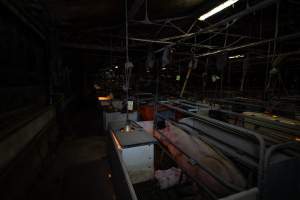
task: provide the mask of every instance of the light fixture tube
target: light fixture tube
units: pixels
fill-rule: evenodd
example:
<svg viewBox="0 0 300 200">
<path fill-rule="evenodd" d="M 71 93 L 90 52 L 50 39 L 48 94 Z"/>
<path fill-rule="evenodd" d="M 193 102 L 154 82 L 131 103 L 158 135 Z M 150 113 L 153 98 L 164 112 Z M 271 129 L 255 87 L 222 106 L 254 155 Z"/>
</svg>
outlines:
<svg viewBox="0 0 300 200">
<path fill-rule="evenodd" d="M 230 59 L 244 58 L 246 56 L 244 55 L 237 55 L 228 57 Z"/>
<path fill-rule="evenodd" d="M 239 1 L 240 0 L 227 0 L 227 1 L 214 8 L 205 14 L 199 17 L 198 20 L 203 21 L 215 14 L 225 9 L 230 6 Z"/>
</svg>

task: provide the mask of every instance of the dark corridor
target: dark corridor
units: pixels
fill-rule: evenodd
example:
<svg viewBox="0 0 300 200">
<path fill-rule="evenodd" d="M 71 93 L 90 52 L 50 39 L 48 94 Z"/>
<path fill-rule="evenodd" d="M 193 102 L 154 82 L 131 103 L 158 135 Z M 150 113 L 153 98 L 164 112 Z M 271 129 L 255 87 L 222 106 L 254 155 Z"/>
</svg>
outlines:
<svg viewBox="0 0 300 200">
<path fill-rule="evenodd" d="M 91 97 L 86 100 L 76 103 L 68 110 L 63 115 L 63 122 L 61 131 L 63 139 L 56 150 L 55 155 L 51 164 L 41 171 L 39 177 L 31 189 L 28 199 L 36 200 L 40 199 L 51 200 L 69 200 L 67 199 L 81 200 L 88 199 L 93 200 L 102 199 L 106 200 L 114 199 L 113 187 L 110 178 L 111 174 L 106 152 L 106 142 L 107 138 L 100 126 L 100 119 L 95 99 Z"/>
</svg>

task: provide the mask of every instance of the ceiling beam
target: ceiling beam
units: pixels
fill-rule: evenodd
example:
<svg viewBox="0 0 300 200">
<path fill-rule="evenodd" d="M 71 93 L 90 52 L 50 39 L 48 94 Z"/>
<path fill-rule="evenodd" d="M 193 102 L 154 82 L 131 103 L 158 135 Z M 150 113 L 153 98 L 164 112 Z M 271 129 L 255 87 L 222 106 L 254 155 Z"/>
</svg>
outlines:
<svg viewBox="0 0 300 200">
<path fill-rule="evenodd" d="M 296 39 L 300 37 L 300 32 L 296 33 L 295 33 L 278 37 L 279 38 L 273 38 L 260 41 L 251 43 L 238 46 L 234 47 L 230 47 L 228 48 L 222 49 L 215 51 L 201 54 L 196 56 L 197 57 L 203 57 L 218 54 L 222 53 L 227 52 L 238 50 L 251 47 L 257 46 L 265 44 L 272 42 L 278 42 L 283 41 Z"/>
<path fill-rule="evenodd" d="M 224 25 L 232 21 L 239 19 L 252 13 L 258 10 L 264 9 L 265 8 L 279 1 L 277 0 L 264 0 L 250 7 L 248 7 L 240 12 L 224 19 L 203 29 L 198 32 L 191 34 L 187 34 L 180 40 L 177 42 L 182 42 L 189 39 L 194 37 L 198 35 L 211 30 L 214 29 L 219 26 Z M 155 51 L 156 53 L 160 52 L 164 50 L 164 48 L 162 48 Z M 175 45 L 169 45 L 170 47 Z"/>
<path fill-rule="evenodd" d="M 238 13 L 224 19 L 201 30 L 197 33 L 192 36 L 188 36 L 188 37 L 182 39 L 182 40 L 186 40 L 191 38 L 192 37 L 202 33 L 203 32 L 209 31 L 221 25 L 224 25 L 232 21 L 237 20 L 254 12 L 265 8 L 279 1 L 280 0 L 265 0 L 261 2 L 260 2 L 255 5 L 248 7 L 244 10 Z"/>
</svg>

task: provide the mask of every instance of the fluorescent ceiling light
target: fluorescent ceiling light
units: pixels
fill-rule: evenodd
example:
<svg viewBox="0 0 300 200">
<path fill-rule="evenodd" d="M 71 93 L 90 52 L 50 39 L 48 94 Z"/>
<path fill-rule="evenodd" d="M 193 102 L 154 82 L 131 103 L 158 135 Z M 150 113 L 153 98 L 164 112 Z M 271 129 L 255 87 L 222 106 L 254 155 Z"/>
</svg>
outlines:
<svg viewBox="0 0 300 200">
<path fill-rule="evenodd" d="M 230 6 L 239 1 L 240 0 L 227 0 L 227 1 L 223 3 L 211 10 L 205 14 L 199 17 L 198 20 L 203 21 L 215 14 L 221 11 Z"/>
<path fill-rule="evenodd" d="M 244 55 L 237 55 L 228 57 L 230 59 L 244 58 L 246 56 Z"/>
<path fill-rule="evenodd" d="M 115 69 L 118 69 L 119 67 L 120 66 L 115 66 Z"/>
</svg>

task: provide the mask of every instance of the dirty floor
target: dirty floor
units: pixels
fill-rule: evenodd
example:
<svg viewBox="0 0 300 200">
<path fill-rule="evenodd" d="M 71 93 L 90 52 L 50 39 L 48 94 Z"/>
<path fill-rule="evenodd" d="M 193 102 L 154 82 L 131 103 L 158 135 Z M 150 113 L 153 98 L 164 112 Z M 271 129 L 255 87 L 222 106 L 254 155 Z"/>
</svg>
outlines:
<svg viewBox="0 0 300 200">
<path fill-rule="evenodd" d="M 50 165 L 43 169 L 39 178 L 32 188 L 27 200 L 65 200 L 69 199 L 76 200 L 97 200 L 101 199 L 106 200 L 111 200 L 115 199 L 113 188 L 110 177 L 110 169 L 106 154 L 106 138 L 105 134 L 99 132 L 101 129 L 96 106 L 92 104 L 75 109 L 66 117 L 65 122 L 66 125 L 64 131 L 63 139 L 56 151 L 55 155 L 53 157 Z"/>
</svg>

